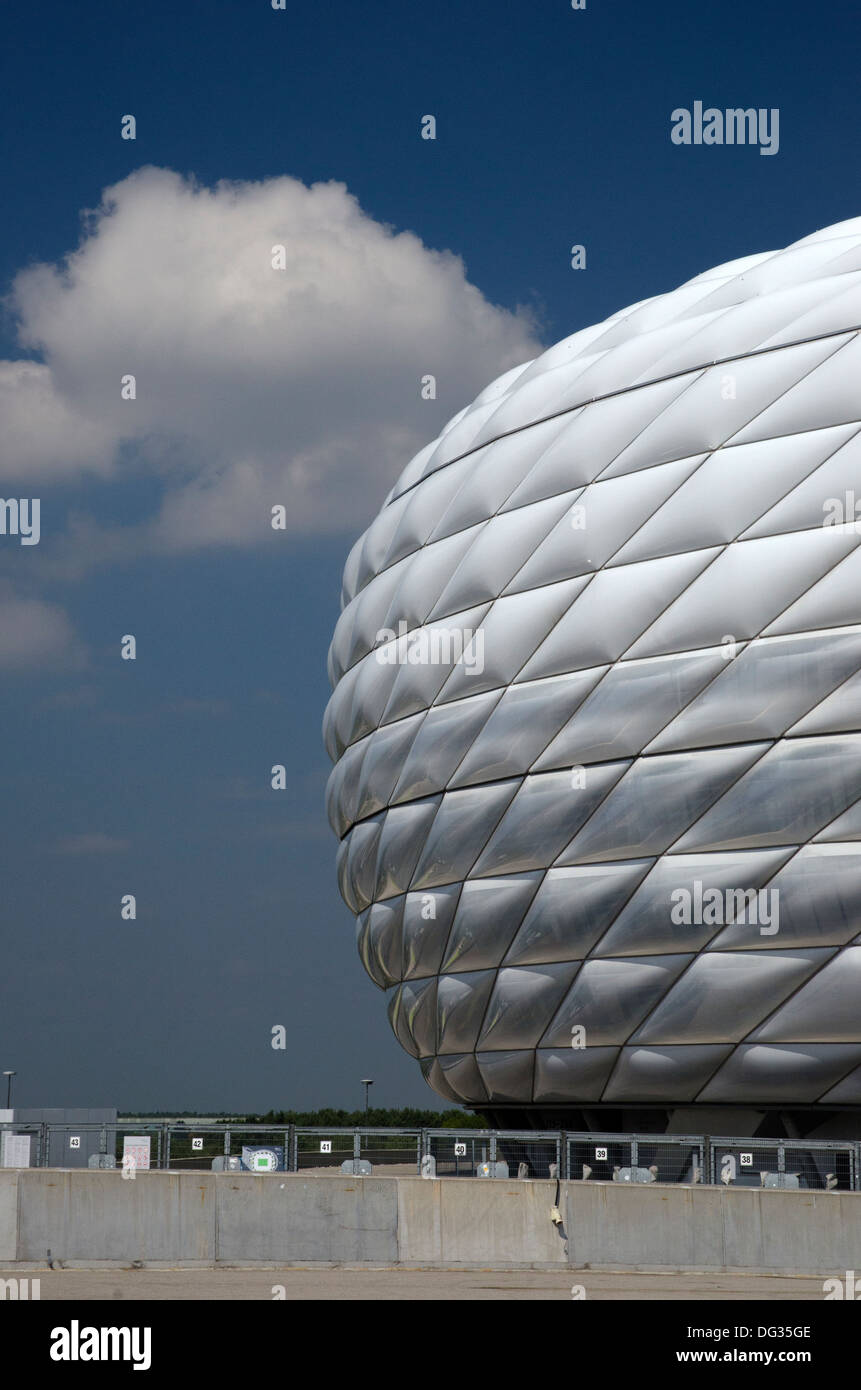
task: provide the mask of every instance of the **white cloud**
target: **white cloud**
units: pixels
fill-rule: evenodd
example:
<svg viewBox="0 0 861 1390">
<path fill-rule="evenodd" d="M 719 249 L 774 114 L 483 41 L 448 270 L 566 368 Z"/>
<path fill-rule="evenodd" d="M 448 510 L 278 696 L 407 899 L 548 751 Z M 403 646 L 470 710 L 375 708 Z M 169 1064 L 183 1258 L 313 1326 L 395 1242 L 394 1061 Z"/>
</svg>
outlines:
<svg viewBox="0 0 861 1390">
<path fill-rule="evenodd" d="M 7 671 L 26 671 L 57 668 L 74 669 L 85 663 L 84 651 L 64 610 L 57 605 L 38 599 L 17 595 L 4 585 L 0 594 L 0 669 Z"/>
<path fill-rule="evenodd" d="M 88 216 L 82 244 L 59 266 L 36 266 L 17 275 L 9 301 L 19 320 L 21 346 L 43 360 L 0 363 L 0 427 L 10 440 L 0 476 L 33 483 L 63 477 L 77 485 L 91 473 L 119 482 L 143 471 L 160 480 L 159 510 L 123 532 L 95 524 L 80 505 L 69 544 L 101 555 L 156 549 L 183 551 L 214 543 L 247 544 L 271 535 L 269 508 L 283 502 L 293 532 L 355 531 L 368 520 L 409 458 L 492 378 L 539 352 L 529 314 L 493 307 L 468 280 L 459 257 L 430 250 L 411 232 L 396 233 L 367 216 L 342 183 L 306 185 L 289 178 L 203 188 L 170 171 L 149 167 L 105 191 L 101 208 Z M 438 380 L 438 402 L 420 400 L 420 378 L 430 372 Z M 120 377 L 136 376 L 137 400 L 121 400 Z M 286 246 L 286 270 L 271 268 L 272 246 Z"/>
</svg>

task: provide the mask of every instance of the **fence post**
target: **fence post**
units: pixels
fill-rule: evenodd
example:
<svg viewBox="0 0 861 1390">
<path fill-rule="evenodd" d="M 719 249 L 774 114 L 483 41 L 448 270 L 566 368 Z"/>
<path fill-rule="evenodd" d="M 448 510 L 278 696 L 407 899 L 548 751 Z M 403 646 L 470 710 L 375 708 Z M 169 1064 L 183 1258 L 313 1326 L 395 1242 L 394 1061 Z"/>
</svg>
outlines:
<svg viewBox="0 0 861 1390">
<path fill-rule="evenodd" d="M 49 1127 L 46 1121 L 40 1124 L 41 1165 L 46 1168 L 49 1166 Z"/>
<path fill-rule="evenodd" d="M 171 1128 L 169 1123 L 165 1123 L 163 1127 L 162 1161 L 164 1169 L 170 1170 L 171 1148 Z"/>
<path fill-rule="evenodd" d="M 495 1168 L 497 1152 L 497 1133 L 495 1130 L 491 1132 L 489 1143 L 489 1160 L 491 1167 L 491 1172 L 495 1177 Z"/>
</svg>

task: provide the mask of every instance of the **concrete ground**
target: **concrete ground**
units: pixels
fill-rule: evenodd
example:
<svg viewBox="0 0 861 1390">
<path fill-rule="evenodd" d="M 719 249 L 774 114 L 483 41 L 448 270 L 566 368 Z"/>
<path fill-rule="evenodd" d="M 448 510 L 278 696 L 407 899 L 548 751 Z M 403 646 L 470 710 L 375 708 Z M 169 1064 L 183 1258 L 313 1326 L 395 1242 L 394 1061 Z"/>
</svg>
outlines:
<svg viewBox="0 0 861 1390">
<path fill-rule="evenodd" d="M 582 1286 L 587 1300 L 723 1300 L 728 1301 L 823 1300 L 823 1278 L 743 1273 L 666 1273 L 522 1270 L 516 1271 L 325 1267 L 270 1269 L 182 1269 L 40 1270 L 30 1266 L 19 1275 L 41 1280 L 41 1300 L 83 1301 L 138 1300 L 272 1300 L 281 1295 L 287 1300 L 381 1300 L 392 1301 L 573 1300 L 572 1287 Z"/>
</svg>

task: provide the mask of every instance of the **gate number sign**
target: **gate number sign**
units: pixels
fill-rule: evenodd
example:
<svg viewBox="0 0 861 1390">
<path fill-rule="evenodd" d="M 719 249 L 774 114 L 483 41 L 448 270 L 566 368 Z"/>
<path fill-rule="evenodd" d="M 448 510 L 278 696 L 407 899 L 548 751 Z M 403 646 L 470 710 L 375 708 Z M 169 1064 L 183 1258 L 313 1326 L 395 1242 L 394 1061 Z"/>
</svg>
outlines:
<svg viewBox="0 0 861 1390">
<path fill-rule="evenodd" d="M 320 1142 L 320 1153 L 331 1153 L 332 1147 L 331 1141 L 324 1140 Z"/>
<path fill-rule="evenodd" d="M 740 1154 L 740 1164 L 744 1167 L 753 1167 L 753 1157 L 752 1153 L 746 1152 Z"/>
<path fill-rule="evenodd" d="M 80 1149 L 80 1136 L 70 1136 L 69 1143 L 71 1149 Z"/>
<path fill-rule="evenodd" d="M 192 1150 L 199 1151 L 203 1149 L 203 1137 L 192 1137 Z"/>
<path fill-rule="evenodd" d="M 466 1143 L 455 1143 L 454 1148 L 454 1153 L 455 1157 L 466 1157 L 467 1148 Z"/>
<path fill-rule="evenodd" d="M 597 1147 L 595 1151 L 595 1160 L 607 1160 L 607 1147 Z"/>
</svg>

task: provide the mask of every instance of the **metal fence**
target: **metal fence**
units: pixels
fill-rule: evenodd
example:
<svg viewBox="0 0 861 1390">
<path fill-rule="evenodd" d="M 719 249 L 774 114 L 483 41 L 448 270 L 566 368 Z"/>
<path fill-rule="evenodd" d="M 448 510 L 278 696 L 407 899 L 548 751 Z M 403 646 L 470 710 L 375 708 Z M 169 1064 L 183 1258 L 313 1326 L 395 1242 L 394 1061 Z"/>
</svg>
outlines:
<svg viewBox="0 0 861 1390">
<path fill-rule="evenodd" d="M 705 1157 L 708 1141 L 702 1136 L 621 1135 L 617 1134 L 568 1134 L 566 1175 L 572 1180 L 683 1183 L 697 1183 L 705 1180 Z"/>
<path fill-rule="evenodd" d="M 861 1143 L 672 1135 L 491 1130 L 343 1128 L 123 1120 L 107 1124 L 58 1125 L 49 1123 L 0 1123 L 0 1166 L 122 1168 L 123 1164 L 167 1170 L 275 1172 L 284 1171 L 321 1176 L 335 1173 L 538 1179 L 559 1178 L 580 1181 L 699 1183 L 828 1191 L 861 1191 Z"/>
<path fill-rule="evenodd" d="M 788 1189 L 859 1190 L 859 1146 L 851 1143 L 788 1140 L 744 1139 L 716 1137 L 711 1140 L 710 1182 L 728 1185 L 783 1188 Z"/>
</svg>

